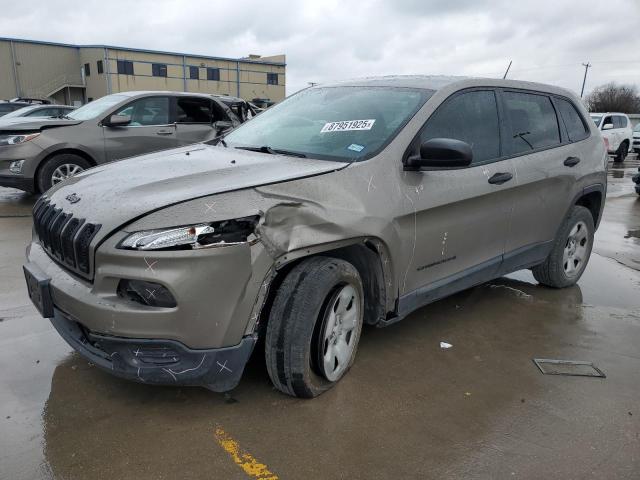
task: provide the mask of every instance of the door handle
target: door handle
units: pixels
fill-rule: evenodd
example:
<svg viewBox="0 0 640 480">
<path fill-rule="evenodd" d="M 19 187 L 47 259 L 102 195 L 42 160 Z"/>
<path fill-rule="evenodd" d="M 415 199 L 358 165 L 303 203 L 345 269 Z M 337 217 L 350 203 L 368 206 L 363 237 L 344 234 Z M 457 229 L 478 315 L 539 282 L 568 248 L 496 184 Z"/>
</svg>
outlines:
<svg viewBox="0 0 640 480">
<path fill-rule="evenodd" d="M 569 167 L 573 167 L 579 163 L 580 161 L 581 160 L 577 157 L 569 157 L 564 161 L 564 165 Z"/>
<path fill-rule="evenodd" d="M 504 183 L 512 179 L 513 177 L 512 173 L 506 172 L 500 172 L 502 173 L 497 173 L 492 176 L 488 179 L 488 183 L 493 184 L 497 184 L 499 185 Z"/>
<path fill-rule="evenodd" d="M 159 130 L 155 133 L 158 135 L 171 135 L 175 132 L 172 130 Z"/>
</svg>

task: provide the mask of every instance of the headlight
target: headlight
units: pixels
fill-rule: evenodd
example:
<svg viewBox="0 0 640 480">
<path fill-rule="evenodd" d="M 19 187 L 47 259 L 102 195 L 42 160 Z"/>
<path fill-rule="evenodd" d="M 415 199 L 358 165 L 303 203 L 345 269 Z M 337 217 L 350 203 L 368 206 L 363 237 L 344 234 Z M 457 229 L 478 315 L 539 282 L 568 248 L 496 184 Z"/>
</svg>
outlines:
<svg viewBox="0 0 640 480">
<path fill-rule="evenodd" d="M 35 133 L 19 134 L 0 135 L 0 146 L 15 145 L 21 144 L 32 140 L 40 135 L 40 131 Z"/>
<path fill-rule="evenodd" d="M 259 218 L 258 216 L 251 216 L 242 218 L 217 222 L 153 230 L 134 232 L 121 241 L 117 248 L 139 250 L 181 250 L 196 249 L 214 245 L 240 243 L 250 241 Z"/>
</svg>

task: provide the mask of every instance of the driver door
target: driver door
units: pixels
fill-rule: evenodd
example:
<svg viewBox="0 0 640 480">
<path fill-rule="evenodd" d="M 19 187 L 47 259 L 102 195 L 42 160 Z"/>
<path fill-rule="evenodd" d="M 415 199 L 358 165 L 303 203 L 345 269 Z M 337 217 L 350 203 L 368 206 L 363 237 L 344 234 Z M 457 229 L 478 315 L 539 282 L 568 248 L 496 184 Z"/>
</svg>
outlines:
<svg viewBox="0 0 640 480">
<path fill-rule="evenodd" d="M 131 121 L 128 125 L 115 127 L 103 126 L 104 137 L 105 155 L 108 161 L 112 161 L 160 150 L 178 147 L 176 136 L 176 125 L 170 121 L 170 96 L 151 96 L 137 99 L 113 112 L 109 115 L 122 115 L 131 117 Z"/>
</svg>

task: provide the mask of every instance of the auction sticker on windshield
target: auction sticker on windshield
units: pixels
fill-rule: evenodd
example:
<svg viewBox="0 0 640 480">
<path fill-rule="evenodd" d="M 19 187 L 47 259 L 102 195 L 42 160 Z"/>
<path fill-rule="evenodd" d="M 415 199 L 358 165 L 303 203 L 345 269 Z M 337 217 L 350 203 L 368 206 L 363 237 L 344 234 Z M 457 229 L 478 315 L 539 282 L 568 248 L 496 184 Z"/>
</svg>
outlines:
<svg viewBox="0 0 640 480">
<path fill-rule="evenodd" d="M 371 130 L 375 122 L 375 119 L 367 119 L 363 120 L 354 120 L 331 122 L 326 123 L 323 127 L 320 132 L 321 133 L 344 131 L 352 131 Z"/>
</svg>

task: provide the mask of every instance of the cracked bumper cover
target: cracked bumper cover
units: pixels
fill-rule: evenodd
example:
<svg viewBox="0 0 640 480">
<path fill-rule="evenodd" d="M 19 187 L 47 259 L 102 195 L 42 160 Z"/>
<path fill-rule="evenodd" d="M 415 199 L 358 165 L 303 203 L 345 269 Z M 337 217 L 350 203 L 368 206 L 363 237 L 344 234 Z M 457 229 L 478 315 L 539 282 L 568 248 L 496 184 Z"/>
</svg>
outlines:
<svg viewBox="0 0 640 480">
<path fill-rule="evenodd" d="M 252 352 L 257 339 L 255 335 L 245 336 L 237 346 L 213 349 L 190 349 L 179 342 L 170 340 L 125 338 L 104 335 L 88 331 L 59 310 L 54 308 L 54 317 L 50 319 L 55 329 L 75 350 L 92 363 L 116 376 L 142 383 L 161 385 L 203 386 L 213 391 L 224 392 L 233 389 L 239 382 L 246 364 Z"/>
</svg>

